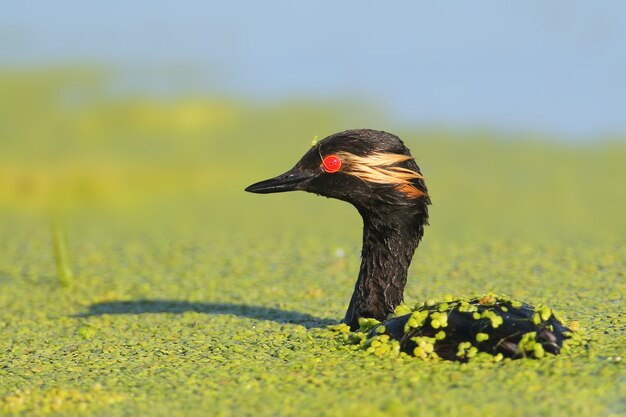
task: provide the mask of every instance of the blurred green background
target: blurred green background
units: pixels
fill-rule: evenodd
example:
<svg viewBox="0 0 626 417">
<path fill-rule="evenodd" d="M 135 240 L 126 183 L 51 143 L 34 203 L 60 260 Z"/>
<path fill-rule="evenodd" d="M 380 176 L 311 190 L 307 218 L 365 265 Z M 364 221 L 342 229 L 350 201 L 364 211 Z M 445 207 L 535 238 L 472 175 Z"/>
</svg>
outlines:
<svg viewBox="0 0 626 417">
<path fill-rule="evenodd" d="M 626 169 L 626 145 L 620 138 L 570 143 L 535 134 L 503 134 L 487 129 L 443 129 L 397 126 L 374 109 L 345 102 L 325 103 L 303 100 L 264 105 L 197 95 L 158 99 L 141 96 L 116 96 L 110 93 L 110 76 L 106 72 L 82 69 L 1 73 L 3 139 L 1 143 L 0 201 L 7 213 L 41 216 L 62 207 L 72 219 L 96 218 L 114 214 L 117 222 L 147 225 L 146 220 L 202 224 L 193 230 L 224 228 L 241 234 L 307 228 L 358 234 L 359 218 L 346 204 L 297 193 L 271 196 L 254 196 L 242 192 L 248 184 L 286 171 L 307 150 L 312 139 L 349 128 L 367 126 L 391 131 L 404 138 L 426 175 L 433 203 L 428 239 L 435 236 L 516 238 L 520 235 L 572 239 L 610 235 L 622 237 L 626 198 L 620 183 Z"/>
<path fill-rule="evenodd" d="M 626 31 L 616 17 L 624 7 L 620 2 L 568 7 L 532 1 L 526 5 L 440 5 L 402 1 L 391 8 L 374 2 L 326 3 L 296 6 L 284 2 L 221 4 L 186 1 L 182 3 L 115 2 L 97 6 L 69 0 L 52 7 L 35 8 L 15 3 L 0 16 L 1 78 L 0 202 L 35 213 L 59 206 L 75 206 L 74 215 L 93 209 L 135 210 L 139 215 L 131 224 L 159 211 L 184 210 L 188 215 L 165 215 L 170 220 L 204 221 L 247 233 L 273 222 L 291 221 L 289 228 L 312 223 L 354 230 L 358 223 L 347 206 L 300 195 L 263 197 L 247 196 L 240 191 L 251 182 L 285 171 L 304 153 L 312 139 L 350 128 L 365 127 L 391 131 L 405 140 L 425 172 L 433 198 L 432 234 L 519 233 L 565 236 L 621 232 L 624 195 L 622 188 L 626 126 L 621 109 L 626 107 L 625 57 Z"/>
</svg>

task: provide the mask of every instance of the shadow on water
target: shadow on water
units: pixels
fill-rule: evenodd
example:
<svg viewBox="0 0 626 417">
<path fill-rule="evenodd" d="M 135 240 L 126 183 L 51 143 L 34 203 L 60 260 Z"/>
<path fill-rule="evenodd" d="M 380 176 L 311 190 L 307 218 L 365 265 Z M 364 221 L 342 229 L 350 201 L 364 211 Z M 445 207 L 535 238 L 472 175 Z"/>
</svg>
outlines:
<svg viewBox="0 0 626 417">
<path fill-rule="evenodd" d="M 187 312 L 195 312 L 215 315 L 228 314 L 262 320 L 268 320 L 280 323 L 298 324 L 308 328 L 321 328 L 338 322 L 332 320 L 319 318 L 305 313 L 283 310 L 276 308 L 241 304 L 225 303 L 194 302 L 170 300 L 160 300 L 155 300 L 114 301 L 91 304 L 87 312 L 76 315 L 76 317 L 83 317 L 98 316 L 106 314 L 147 314 L 164 313 L 181 314 Z"/>
</svg>

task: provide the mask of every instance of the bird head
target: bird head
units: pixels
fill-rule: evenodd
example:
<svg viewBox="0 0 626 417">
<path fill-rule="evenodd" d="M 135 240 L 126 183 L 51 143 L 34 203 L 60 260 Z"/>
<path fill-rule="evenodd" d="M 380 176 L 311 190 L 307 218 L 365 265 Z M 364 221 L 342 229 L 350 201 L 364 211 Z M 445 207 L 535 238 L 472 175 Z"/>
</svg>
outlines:
<svg viewBox="0 0 626 417">
<path fill-rule="evenodd" d="M 299 190 L 345 201 L 352 204 L 363 213 L 383 207 L 393 208 L 422 207 L 425 215 L 425 206 L 430 203 L 423 177 L 409 150 L 398 137 L 387 132 L 364 129 L 357 129 L 333 134 L 314 144 L 290 170 L 273 178 L 255 183 L 245 189 L 249 192 L 264 194 Z"/>
</svg>

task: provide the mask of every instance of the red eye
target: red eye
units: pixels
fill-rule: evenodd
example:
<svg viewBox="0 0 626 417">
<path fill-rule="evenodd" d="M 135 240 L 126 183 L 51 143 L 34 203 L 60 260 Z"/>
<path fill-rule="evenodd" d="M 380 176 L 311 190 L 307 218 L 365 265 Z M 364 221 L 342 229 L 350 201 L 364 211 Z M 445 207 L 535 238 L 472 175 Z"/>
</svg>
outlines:
<svg viewBox="0 0 626 417">
<path fill-rule="evenodd" d="M 340 159 L 335 155 L 327 155 L 323 160 L 323 168 L 325 172 L 330 173 L 334 173 L 340 170 L 342 164 L 341 159 Z"/>
</svg>

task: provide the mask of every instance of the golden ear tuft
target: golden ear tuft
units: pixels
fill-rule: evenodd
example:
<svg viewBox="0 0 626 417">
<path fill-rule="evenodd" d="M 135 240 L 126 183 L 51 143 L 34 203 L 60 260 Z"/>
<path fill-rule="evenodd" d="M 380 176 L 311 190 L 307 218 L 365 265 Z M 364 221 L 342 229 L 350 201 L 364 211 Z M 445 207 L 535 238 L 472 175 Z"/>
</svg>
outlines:
<svg viewBox="0 0 626 417">
<path fill-rule="evenodd" d="M 401 154 L 383 153 L 375 153 L 365 156 L 359 156 L 346 152 L 338 152 L 337 155 L 344 163 L 345 168 L 344 172 L 357 177 L 365 181 L 381 184 L 386 184 L 393 185 L 400 192 L 411 198 L 416 198 L 427 194 L 415 186 L 412 181 L 416 179 L 424 179 L 421 174 L 408 168 L 395 165 L 413 159 L 411 156 Z"/>
</svg>

